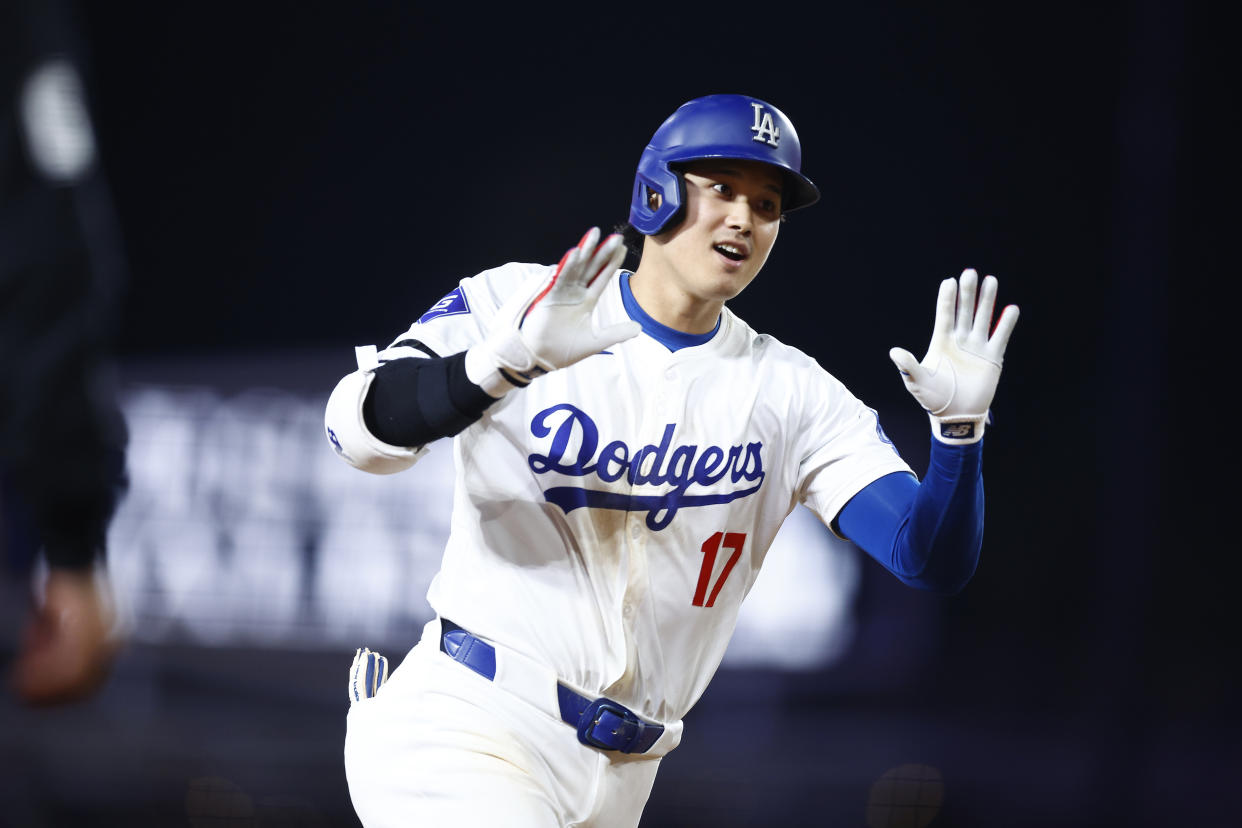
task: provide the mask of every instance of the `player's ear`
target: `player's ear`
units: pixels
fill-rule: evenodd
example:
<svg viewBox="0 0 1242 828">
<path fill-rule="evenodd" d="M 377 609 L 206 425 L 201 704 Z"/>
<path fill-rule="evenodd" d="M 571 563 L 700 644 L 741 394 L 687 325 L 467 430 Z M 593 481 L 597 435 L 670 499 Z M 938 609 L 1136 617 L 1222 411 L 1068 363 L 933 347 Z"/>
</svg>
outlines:
<svg viewBox="0 0 1242 828">
<path fill-rule="evenodd" d="M 662 199 L 661 194 L 648 187 L 647 188 L 647 207 L 653 211 L 658 210 L 662 203 Z"/>
</svg>

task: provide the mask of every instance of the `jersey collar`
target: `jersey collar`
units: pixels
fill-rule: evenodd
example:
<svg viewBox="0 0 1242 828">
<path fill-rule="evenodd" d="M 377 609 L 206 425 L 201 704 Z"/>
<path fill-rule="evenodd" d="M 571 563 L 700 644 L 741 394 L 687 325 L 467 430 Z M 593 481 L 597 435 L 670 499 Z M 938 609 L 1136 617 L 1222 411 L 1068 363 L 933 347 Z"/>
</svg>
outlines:
<svg viewBox="0 0 1242 828">
<path fill-rule="evenodd" d="M 631 319 L 639 323 L 644 333 L 661 343 L 673 353 L 683 348 L 701 345 L 711 340 L 719 330 L 721 322 L 719 316 L 715 326 L 711 331 L 701 334 L 695 334 L 679 331 L 664 325 L 655 320 L 643 310 L 633 295 L 630 286 L 631 271 L 622 271 L 620 283 L 624 308 Z"/>
</svg>

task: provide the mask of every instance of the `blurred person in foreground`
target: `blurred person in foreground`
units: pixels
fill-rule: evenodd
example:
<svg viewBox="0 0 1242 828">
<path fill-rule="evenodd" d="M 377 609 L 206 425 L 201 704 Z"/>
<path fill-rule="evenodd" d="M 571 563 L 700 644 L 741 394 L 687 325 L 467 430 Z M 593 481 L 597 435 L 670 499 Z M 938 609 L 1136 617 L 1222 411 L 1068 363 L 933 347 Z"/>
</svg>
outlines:
<svg viewBox="0 0 1242 828">
<path fill-rule="evenodd" d="M 109 367 L 110 341 L 121 271 L 118 239 L 86 103 L 83 50 L 69 7 L 46 0 L 17 0 L 0 5 L 0 559 L 3 563 L 0 659 L 12 673 L 12 687 L 24 702 L 35 705 L 64 703 L 87 697 L 105 681 L 118 648 L 108 583 L 104 570 L 107 528 L 126 485 L 124 461 L 127 433 Z M 40 554 L 46 564 L 46 579 L 34 577 Z"/>
</svg>

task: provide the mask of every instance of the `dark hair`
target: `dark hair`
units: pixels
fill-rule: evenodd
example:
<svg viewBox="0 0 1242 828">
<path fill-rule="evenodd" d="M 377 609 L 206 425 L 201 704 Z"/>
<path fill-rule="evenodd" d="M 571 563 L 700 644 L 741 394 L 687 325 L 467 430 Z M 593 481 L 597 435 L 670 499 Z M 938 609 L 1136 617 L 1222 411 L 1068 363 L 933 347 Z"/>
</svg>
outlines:
<svg viewBox="0 0 1242 828">
<path fill-rule="evenodd" d="M 616 225 L 613 232 L 621 234 L 628 253 L 622 265 L 625 269 L 633 271 L 637 268 L 641 258 L 645 235 L 627 221 Z"/>
</svg>

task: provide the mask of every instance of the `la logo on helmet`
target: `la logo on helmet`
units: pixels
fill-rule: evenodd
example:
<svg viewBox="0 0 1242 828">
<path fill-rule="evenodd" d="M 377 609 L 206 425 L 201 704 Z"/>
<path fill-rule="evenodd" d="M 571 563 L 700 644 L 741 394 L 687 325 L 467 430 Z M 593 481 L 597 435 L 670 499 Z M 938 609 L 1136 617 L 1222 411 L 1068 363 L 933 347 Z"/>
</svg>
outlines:
<svg viewBox="0 0 1242 828">
<path fill-rule="evenodd" d="M 779 147 L 780 129 L 773 122 L 772 114 L 764 109 L 764 104 L 757 102 L 751 102 L 754 112 L 754 122 L 750 129 L 755 133 L 752 140 L 758 142 L 765 143 L 773 147 Z"/>
</svg>

